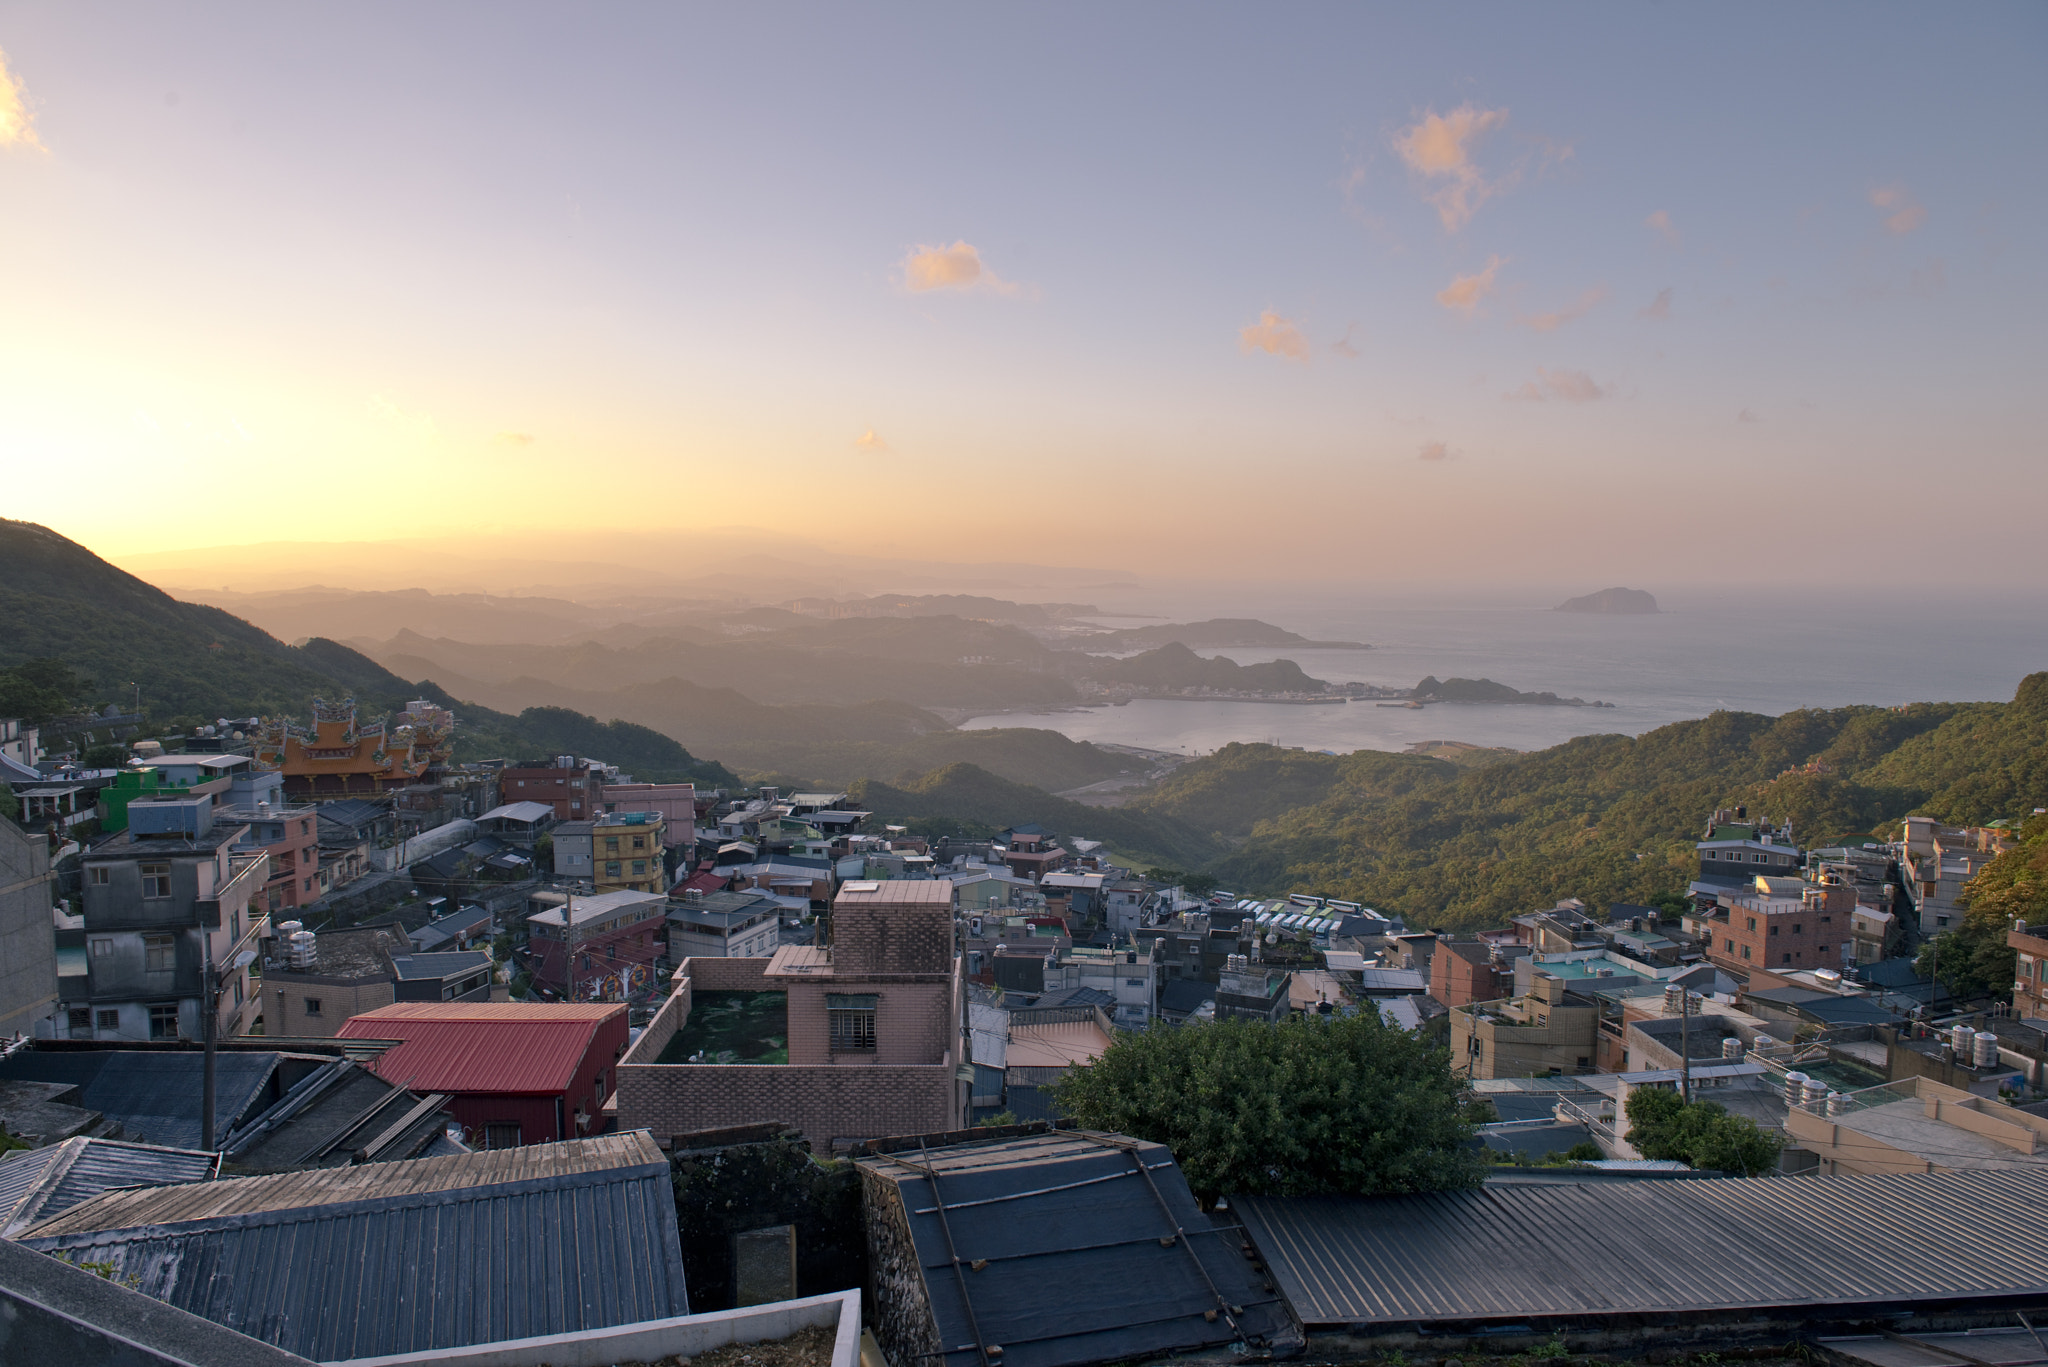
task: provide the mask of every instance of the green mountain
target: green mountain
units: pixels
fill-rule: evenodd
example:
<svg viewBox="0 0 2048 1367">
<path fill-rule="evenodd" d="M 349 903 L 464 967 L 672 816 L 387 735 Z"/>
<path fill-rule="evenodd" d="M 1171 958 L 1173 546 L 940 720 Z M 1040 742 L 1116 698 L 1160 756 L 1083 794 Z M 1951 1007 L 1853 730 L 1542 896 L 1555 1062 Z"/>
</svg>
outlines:
<svg viewBox="0 0 2048 1367">
<path fill-rule="evenodd" d="M 457 711 L 456 758 L 528 757 L 576 749 L 628 767 L 637 777 L 737 784 L 729 770 L 697 760 L 672 739 L 643 726 L 610 723 L 556 709 L 533 708 L 514 717 L 454 698 L 430 682 L 411 682 L 349 647 L 319 637 L 295 648 L 220 609 L 178 601 L 52 531 L 32 523 L 0 520 L 0 670 L 54 658 L 86 679 L 76 704 L 134 706 L 136 684 L 150 724 L 168 730 L 216 716 L 307 715 L 310 698 L 355 695 L 367 714 L 395 710 L 412 698 L 428 697 Z"/>
<path fill-rule="evenodd" d="M 1125 659 L 1100 661 L 1089 672 L 1098 680 L 1147 688 L 1183 688 L 1192 687 L 1252 691 L 1296 691 L 1321 692 L 1327 687 L 1324 681 L 1308 677 L 1293 660 L 1281 660 L 1244 666 L 1226 657 L 1204 658 L 1184 644 L 1170 643 Z"/>
</svg>

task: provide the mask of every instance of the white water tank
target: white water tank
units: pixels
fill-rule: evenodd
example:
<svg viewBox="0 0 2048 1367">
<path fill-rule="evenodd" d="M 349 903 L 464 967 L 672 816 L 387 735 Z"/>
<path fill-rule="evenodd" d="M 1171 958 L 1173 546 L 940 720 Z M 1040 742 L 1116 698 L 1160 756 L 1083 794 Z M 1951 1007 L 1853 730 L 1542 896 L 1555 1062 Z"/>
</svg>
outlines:
<svg viewBox="0 0 2048 1367">
<path fill-rule="evenodd" d="M 1681 986 L 1675 985 L 1665 987 L 1664 994 L 1664 1014 L 1678 1014 L 1682 1012 L 1684 1004 L 1685 992 Z"/>
<path fill-rule="evenodd" d="M 317 943 L 315 933 L 304 929 L 292 931 L 286 938 L 286 962 L 289 967 L 298 971 L 310 970 L 317 962 Z"/>
<path fill-rule="evenodd" d="M 1759 1055 L 1766 1053 L 1775 1043 L 1774 1039 L 1767 1034 L 1759 1033 L 1754 1038 L 1750 1047 L 1752 1051 Z"/>
<path fill-rule="evenodd" d="M 1842 1093 L 1832 1091 L 1827 1094 L 1826 1101 L 1826 1113 L 1831 1116 L 1841 1115 L 1846 1109 L 1846 1099 Z"/>
<path fill-rule="evenodd" d="M 1973 1065 L 1978 1068 L 1992 1068 L 1998 1065 L 1998 1038 L 1994 1032 L 1980 1031 L 1974 1035 Z"/>
<path fill-rule="evenodd" d="M 1788 1071 L 1785 1075 L 1785 1090 L 1788 1103 L 1797 1104 L 1803 1101 L 1806 1086 L 1810 1079 L 1805 1073 L 1797 1071 Z"/>
<path fill-rule="evenodd" d="M 1724 1060 L 1734 1062 L 1739 1062 L 1743 1054 L 1743 1046 L 1739 1036 L 1730 1036 L 1723 1039 L 1721 1047 L 1721 1055 Z"/>
<path fill-rule="evenodd" d="M 1817 1079 L 1809 1078 L 1805 1086 L 1803 1100 L 1810 1104 L 1817 1104 L 1823 1101 L 1829 1093 L 1829 1089 L 1825 1083 Z"/>
<path fill-rule="evenodd" d="M 281 922 L 276 925 L 276 933 L 282 938 L 287 938 L 293 933 L 304 929 L 303 922 L 294 919 Z"/>
<path fill-rule="evenodd" d="M 1961 1060 L 1971 1058 L 1975 1033 L 1967 1024 L 1955 1024 L 1950 1031 L 1950 1044 L 1957 1058 Z"/>
</svg>

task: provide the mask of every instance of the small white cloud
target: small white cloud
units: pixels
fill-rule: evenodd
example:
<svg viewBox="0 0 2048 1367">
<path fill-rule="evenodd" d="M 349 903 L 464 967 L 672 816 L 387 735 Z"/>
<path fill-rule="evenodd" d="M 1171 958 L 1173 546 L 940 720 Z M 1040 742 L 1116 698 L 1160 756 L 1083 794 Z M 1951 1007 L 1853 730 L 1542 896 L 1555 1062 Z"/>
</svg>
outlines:
<svg viewBox="0 0 2048 1367">
<path fill-rule="evenodd" d="M 1674 224 L 1668 211 L 1660 209 L 1650 214 L 1644 221 L 1645 225 L 1659 233 L 1668 245 L 1675 247 L 1681 246 L 1681 236 Z"/>
<path fill-rule="evenodd" d="M 1475 274 L 1457 277 L 1435 296 L 1437 302 L 1444 307 L 1471 315 L 1482 299 L 1494 293 L 1496 273 L 1507 262 L 1501 257 L 1491 256 L 1483 269 Z"/>
<path fill-rule="evenodd" d="M 1304 363 L 1310 359 L 1311 346 L 1296 324 L 1268 309 L 1262 313 L 1258 322 L 1244 326 L 1239 333 L 1239 349 L 1246 354 L 1261 351 L 1289 360 Z"/>
<path fill-rule="evenodd" d="M 1597 382 L 1585 371 L 1560 369 L 1552 370 L 1538 367 L 1538 379 L 1526 382 L 1516 390 L 1502 397 L 1520 401 L 1543 402 L 1553 400 L 1578 403 L 1593 402 L 1609 396 L 1610 390 Z"/>
<path fill-rule="evenodd" d="M 1885 214 L 1884 221 L 1886 229 L 1897 235 L 1906 235 L 1921 226 L 1926 217 L 1926 209 L 1914 199 L 1902 183 L 1871 191 L 1869 202 Z"/>
<path fill-rule="evenodd" d="M 1392 139 L 1393 148 L 1411 170 L 1429 181 L 1445 183 L 1424 196 L 1438 211 L 1443 228 L 1450 233 L 1462 229 L 1485 201 L 1502 188 L 1503 181 L 1488 179 L 1472 157 L 1476 144 L 1487 134 L 1504 125 L 1509 117 L 1506 109 L 1484 110 L 1467 103 L 1441 116 L 1431 109 L 1417 122 L 1399 131 Z"/>
<path fill-rule="evenodd" d="M 1521 324 L 1535 331 L 1545 333 L 1555 331 L 1566 323 L 1584 316 L 1604 298 L 1607 292 L 1605 286 L 1597 286 L 1581 295 L 1574 303 L 1556 311 L 1541 314 L 1520 316 L 1518 320 Z"/>
<path fill-rule="evenodd" d="M 864 451 L 877 454 L 888 453 L 892 448 L 873 428 L 869 428 L 854 440 L 854 445 Z"/>
<path fill-rule="evenodd" d="M 1638 317 L 1660 321 L 1668 321 L 1671 315 L 1671 305 L 1674 292 L 1673 287 L 1666 287 L 1659 292 L 1652 302 L 1639 311 Z"/>
<path fill-rule="evenodd" d="M 1452 454 L 1446 442 L 1440 440 L 1423 443 L 1418 452 L 1418 459 L 1425 462 L 1441 462 L 1450 458 Z"/>
<path fill-rule="evenodd" d="M 47 150 L 38 135 L 24 85 L 9 67 L 4 51 L 0 51 L 0 149 L 18 148 L 42 151 Z"/>
<path fill-rule="evenodd" d="M 986 290 L 1004 296 L 1017 296 L 1023 287 L 1000 278 L 984 262 L 978 249 L 960 239 L 950 245 L 920 245 L 909 252 L 900 263 L 904 287 L 913 292 Z"/>
</svg>

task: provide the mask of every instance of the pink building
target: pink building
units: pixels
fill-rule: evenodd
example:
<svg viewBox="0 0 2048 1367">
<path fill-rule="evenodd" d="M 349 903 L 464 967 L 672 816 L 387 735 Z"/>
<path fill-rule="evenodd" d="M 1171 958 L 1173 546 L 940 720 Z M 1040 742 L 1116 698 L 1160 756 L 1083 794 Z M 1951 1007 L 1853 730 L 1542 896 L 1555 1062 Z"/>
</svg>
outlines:
<svg viewBox="0 0 2048 1367">
<path fill-rule="evenodd" d="M 606 784 L 602 790 L 601 803 L 603 812 L 658 812 L 664 817 L 664 844 L 670 848 L 693 849 L 696 841 L 695 825 L 696 815 L 694 785 L 689 783 L 633 783 L 629 784 Z"/>
</svg>

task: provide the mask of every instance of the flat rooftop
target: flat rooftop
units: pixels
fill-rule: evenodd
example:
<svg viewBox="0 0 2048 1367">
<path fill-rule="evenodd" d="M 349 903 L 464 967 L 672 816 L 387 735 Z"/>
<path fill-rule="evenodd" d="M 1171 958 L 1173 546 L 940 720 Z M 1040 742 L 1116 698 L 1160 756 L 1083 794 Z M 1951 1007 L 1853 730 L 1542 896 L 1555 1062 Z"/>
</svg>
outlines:
<svg viewBox="0 0 2048 1367">
<path fill-rule="evenodd" d="M 835 905 L 952 905 L 954 885 L 948 880 L 921 879 L 912 880 L 852 880 L 843 884 L 835 900 Z"/>
</svg>

